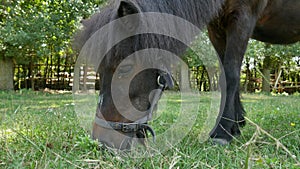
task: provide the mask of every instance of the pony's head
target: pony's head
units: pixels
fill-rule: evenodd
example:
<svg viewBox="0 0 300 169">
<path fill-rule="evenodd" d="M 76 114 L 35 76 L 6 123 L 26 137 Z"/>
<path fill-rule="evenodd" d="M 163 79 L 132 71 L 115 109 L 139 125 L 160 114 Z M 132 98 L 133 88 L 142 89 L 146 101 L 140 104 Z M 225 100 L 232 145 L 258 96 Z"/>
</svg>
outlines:
<svg viewBox="0 0 300 169">
<path fill-rule="evenodd" d="M 91 19 L 83 21 L 85 28 L 81 36 L 81 41 L 86 42 L 90 37 L 95 36 L 95 32 L 106 25 L 115 21 L 117 22 L 109 32 L 106 36 L 107 40 L 107 44 L 100 44 L 103 46 L 108 46 L 107 51 L 101 60 L 98 66 L 98 71 L 100 75 L 100 93 L 95 120 L 92 131 L 92 137 L 107 146 L 118 149 L 129 149 L 133 144 L 137 142 L 145 144 L 145 139 L 150 134 L 154 138 L 155 134 L 152 128 L 147 124 L 156 108 L 159 99 L 164 89 L 173 86 L 173 82 L 166 62 L 163 56 L 166 50 L 171 51 L 178 51 L 179 48 L 172 45 L 173 48 L 163 43 L 170 43 L 174 40 L 170 37 L 148 33 L 144 34 L 134 34 L 142 23 L 140 6 L 131 1 L 122 1 L 117 4 L 115 4 L 104 9 L 99 13 L 91 17 Z M 111 39 L 117 39 L 128 34 L 133 34 L 121 40 L 116 44 L 110 46 Z"/>
</svg>

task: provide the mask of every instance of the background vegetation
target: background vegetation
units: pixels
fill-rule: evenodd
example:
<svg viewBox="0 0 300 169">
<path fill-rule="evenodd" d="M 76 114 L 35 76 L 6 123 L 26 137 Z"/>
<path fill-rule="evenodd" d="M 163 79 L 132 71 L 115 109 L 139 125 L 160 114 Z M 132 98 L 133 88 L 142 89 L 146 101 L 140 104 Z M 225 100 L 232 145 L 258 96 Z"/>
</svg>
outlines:
<svg viewBox="0 0 300 169">
<path fill-rule="evenodd" d="M 90 0 L 92 1 L 78 0 L 71 1 L 65 0 L 61 1 L 55 0 L 34 0 L 30 1 L 20 0 L 16 1 L 2 0 L 0 3 L 0 65 L 0 89 L 19 89 L 23 88 L 42 89 L 46 88 L 59 89 L 71 89 L 74 65 L 77 54 L 72 49 L 72 40 L 76 32 L 80 27 L 80 21 L 88 17 L 102 6 L 106 4 L 106 0 Z M 242 75 L 242 90 L 249 92 L 253 92 L 256 90 L 270 91 L 270 87 L 279 90 L 275 87 L 292 87 L 293 92 L 300 90 L 298 86 L 300 82 L 299 72 L 300 62 L 300 43 L 287 46 L 282 46 L 265 44 L 251 39 L 248 51 L 245 57 Z M 210 90 L 206 69 L 199 58 L 191 52 L 187 52 L 187 58 L 191 71 L 196 75 L 192 82 L 193 86 L 201 91 L 206 91 Z M 198 49 L 203 48 L 203 43 L 208 43 L 208 39 L 204 40 L 202 39 L 196 43 Z M 280 73 L 280 82 L 286 82 L 274 84 Z"/>
<path fill-rule="evenodd" d="M 56 77 L 59 83 L 60 77 L 62 72 L 71 72 L 77 55 L 72 51 L 72 38 L 80 26 L 80 21 L 88 17 L 97 10 L 100 5 L 105 2 L 102 0 L 94 0 L 90 1 L 80 0 L 73 1 L 65 0 L 33 0 L 29 1 L 25 0 L 12 1 L 8 0 L 2 0 L 0 4 L 0 65 L 6 65 L 6 71 L 1 71 L 0 76 L 7 80 L 1 81 L 0 89 L 14 89 L 13 79 L 14 75 L 16 83 L 22 78 L 24 81 L 23 87 L 21 84 L 17 85 L 18 88 L 34 88 L 34 77 L 42 76 L 46 84 L 47 78 Z M 13 68 L 17 66 L 17 71 Z"/>
</svg>

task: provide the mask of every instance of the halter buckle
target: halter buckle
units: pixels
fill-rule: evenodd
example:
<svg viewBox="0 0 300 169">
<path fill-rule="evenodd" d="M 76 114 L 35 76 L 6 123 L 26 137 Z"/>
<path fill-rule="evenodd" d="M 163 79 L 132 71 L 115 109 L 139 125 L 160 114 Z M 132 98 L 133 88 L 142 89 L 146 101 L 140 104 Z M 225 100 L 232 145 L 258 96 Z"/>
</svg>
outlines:
<svg viewBox="0 0 300 169">
<path fill-rule="evenodd" d="M 138 124 L 132 123 L 127 123 L 129 124 L 123 123 L 122 124 L 121 131 L 125 133 L 134 132 L 138 130 Z"/>
</svg>

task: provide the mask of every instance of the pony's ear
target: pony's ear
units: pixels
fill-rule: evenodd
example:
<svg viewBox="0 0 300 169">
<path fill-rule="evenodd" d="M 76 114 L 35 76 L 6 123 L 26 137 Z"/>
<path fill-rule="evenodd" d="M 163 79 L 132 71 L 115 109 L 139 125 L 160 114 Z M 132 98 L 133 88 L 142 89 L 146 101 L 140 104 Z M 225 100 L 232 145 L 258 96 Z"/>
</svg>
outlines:
<svg viewBox="0 0 300 169">
<path fill-rule="evenodd" d="M 127 16 L 127 15 L 139 13 L 139 8 L 133 3 L 127 0 L 122 0 L 120 3 L 118 10 L 118 17 L 120 17 Z"/>
<path fill-rule="evenodd" d="M 120 18 L 122 24 L 122 28 L 127 31 L 133 32 L 139 27 L 140 21 L 140 16 L 138 15 L 133 15 L 131 14 L 136 14 L 140 12 L 139 7 L 135 4 L 134 3 L 127 0 L 122 0 L 118 8 L 117 13 L 118 18 Z M 128 16 L 128 15 L 132 15 L 133 16 Z M 129 17 L 124 17 L 127 16 Z"/>
</svg>

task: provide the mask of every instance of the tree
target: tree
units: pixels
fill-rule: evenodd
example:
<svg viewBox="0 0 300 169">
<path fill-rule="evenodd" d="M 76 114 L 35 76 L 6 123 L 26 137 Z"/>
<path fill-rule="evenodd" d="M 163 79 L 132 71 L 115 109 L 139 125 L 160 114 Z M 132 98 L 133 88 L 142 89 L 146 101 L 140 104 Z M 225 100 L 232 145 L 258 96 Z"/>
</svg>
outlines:
<svg viewBox="0 0 300 169">
<path fill-rule="evenodd" d="M 10 90 L 13 89 L 13 80 L 12 82 L 13 76 L 13 61 L 11 58 L 7 57 L 5 57 L 5 47 L 3 43 L 3 39 L 1 38 L 0 39 L 0 65 L 2 65 L 0 69 L 0 89 L 6 90 Z M 3 11 L 2 6 L 6 6 L 6 3 L 8 2 L 2 1 L 0 5 L 1 5 L 0 12 L 0 30 L 2 30 L 2 24 L 6 19 L 6 14 L 4 10 Z M 0 36 L 1 37 L 2 33 L 1 31 Z"/>
<path fill-rule="evenodd" d="M 262 79 L 262 92 L 269 93 L 271 88 L 270 87 L 270 72 L 272 71 L 270 71 L 272 64 L 271 66 L 272 62 L 271 64 L 272 61 L 271 56 L 273 51 L 270 50 L 271 46 L 270 44 L 265 44 L 264 51 L 265 49 L 263 63 L 262 74 L 263 78 Z"/>
<path fill-rule="evenodd" d="M 275 79 L 277 79 L 282 66 L 286 66 L 290 67 L 292 65 L 297 63 L 293 61 L 293 57 L 300 55 L 300 43 L 293 44 L 287 45 L 274 45 L 268 44 L 254 40 L 250 40 L 246 54 L 244 63 L 246 66 L 246 70 L 251 72 L 250 67 L 252 67 L 252 71 L 258 72 L 259 75 L 262 79 L 262 91 L 269 93 L 270 91 L 270 87 L 271 83 L 270 82 L 271 78 L 270 77 L 270 73 L 275 74 Z M 246 82 L 251 80 L 251 74 L 247 73 L 250 75 L 246 77 Z"/>
<path fill-rule="evenodd" d="M 59 65 L 64 55 L 72 52 L 71 47 L 71 40 L 75 31 L 78 29 L 80 20 L 87 17 L 96 10 L 99 5 L 106 1 L 100 0 L 86 1 L 50 0 L 35 0 L 31 1 L 21 0 L 17 1 L 3 0 L 0 5 L 0 64 L 5 65 L 1 68 L 0 75 L 0 84 L 7 84 L 5 85 L 0 85 L 0 89 L 13 89 L 13 63 L 20 64 L 24 64 L 28 70 L 27 77 L 31 79 L 31 86 L 34 87 L 33 77 L 38 72 L 34 70 L 33 65 L 38 62 L 43 62 L 48 61 L 48 57 L 55 58 L 57 61 L 58 66 L 57 71 L 61 71 Z"/>
<path fill-rule="evenodd" d="M 190 47 L 185 54 L 183 59 L 188 65 L 193 74 L 193 77 L 195 81 L 195 86 L 201 91 L 217 90 L 218 88 L 218 82 L 220 74 L 220 65 L 218 57 L 208 37 L 207 32 L 202 32 L 191 45 Z"/>
</svg>

